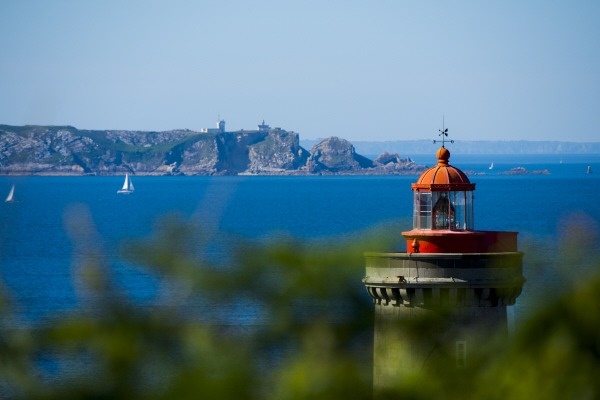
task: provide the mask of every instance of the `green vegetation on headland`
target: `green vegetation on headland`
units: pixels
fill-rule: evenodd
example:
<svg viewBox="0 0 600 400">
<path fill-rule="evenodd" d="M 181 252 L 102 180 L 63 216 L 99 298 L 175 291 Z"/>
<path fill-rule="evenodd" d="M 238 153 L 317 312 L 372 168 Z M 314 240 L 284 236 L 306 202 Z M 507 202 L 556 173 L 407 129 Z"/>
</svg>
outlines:
<svg viewBox="0 0 600 400">
<path fill-rule="evenodd" d="M 374 235 L 370 241 L 321 248 L 290 240 L 271 243 L 235 243 L 236 257 L 220 266 L 203 255 L 203 250 L 213 247 L 215 239 L 178 220 L 165 220 L 151 239 L 124 245 L 123 258 L 157 278 L 158 289 L 153 301 L 142 304 L 128 297 L 127 293 L 111 275 L 112 269 L 102 256 L 90 213 L 83 209 L 72 209 L 65 218 L 76 255 L 73 274 L 80 300 L 79 308 L 66 315 L 57 315 L 33 328 L 18 324 L 4 289 L 0 310 L 0 397 L 16 399 L 115 398 L 134 399 L 373 399 L 595 399 L 600 397 L 600 314 L 596 305 L 600 288 L 598 234 L 574 224 L 564 227 L 564 235 L 553 258 L 527 251 L 528 262 L 546 269 L 551 265 L 564 266 L 564 281 L 548 290 L 538 311 L 520 321 L 512 339 L 507 342 L 490 337 L 485 347 L 470 349 L 466 364 L 458 368 L 455 363 L 429 364 L 413 376 L 398 380 L 395 385 L 372 393 L 372 354 L 373 306 L 360 281 L 364 273 L 362 251 L 384 248 L 386 235 Z M 245 307 L 257 320 L 241 324 L 234 314 Z M 414 335 L 428 335 L 428 320 L 424 320 Z"/>
<path fill-rule="evenodd" d="M 82 130 L 69 126 L 14 126 L 0 125 L 0 175 L 111 175 L 129 173 L 141 175 L 280 175 L 347 174 L 416 174 L 425 169 L 408 158 L 403 159 L 397 154 L 384 153 L 373 161 L 357 154 L 352 144 L 346 140 L 334 137 L 322 140 L 308 151 L 300 146 L 298 134 L 277 128 L 264 130 L 205 133 L 186 130 L 177 130 L 161 132 Z"/>
</svg>

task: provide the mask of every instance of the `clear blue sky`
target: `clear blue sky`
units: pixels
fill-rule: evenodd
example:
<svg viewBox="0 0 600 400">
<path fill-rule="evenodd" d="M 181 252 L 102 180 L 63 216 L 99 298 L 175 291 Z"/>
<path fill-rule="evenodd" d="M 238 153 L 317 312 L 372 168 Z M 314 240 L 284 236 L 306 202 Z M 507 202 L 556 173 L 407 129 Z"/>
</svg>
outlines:
<svg viewBox="0 0 600 400">
<path fill-rule="evenodd" d="M 322 1 L 173 1 L 62 1 L 32 1 L 0 0 L 0 124 L 67 124 L 86 129 L 160 130 L 213 127 L 218 115 L 227 121 L 227 130 L 252 129 L 264 118 L 269 125 L 299 132 L 303 139 L 338 136 L 351 140 L 434 139 L 444 116 L 453 138 L 467 140 L 509 139 L 600 141 L 600 1 Z"/>
</svg>

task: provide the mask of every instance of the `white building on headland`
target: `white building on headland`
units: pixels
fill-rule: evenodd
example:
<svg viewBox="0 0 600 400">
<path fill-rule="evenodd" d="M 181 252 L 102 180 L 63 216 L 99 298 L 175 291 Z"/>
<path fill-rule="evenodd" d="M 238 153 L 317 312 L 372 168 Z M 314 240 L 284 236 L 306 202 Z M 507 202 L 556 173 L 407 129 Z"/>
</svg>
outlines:
<svg viewBox="0 0 600 400">
<path fill-rule="evenodd" d="M 218 128 L 201 128 L 200 132 L 203 133 L 221 133 L 225 132 L 225 120 L 221 120 L 219 117 L 216 124 Z"/>
<path fill-rule="evenodd" d="M 217 121 L 217 128 L 201 128 L 200 131 L 202 133 L 225 133 L 225 121 L 219 118 Z M 246 130 L 242 129 L 241 132 L 268 132 L 273 129 L 276 130 L 281 130 L 281 128 L 272 128 L 267 124 L 263 118 L 262 123 L 258 124 L 258 130 Z"/>
</svg>

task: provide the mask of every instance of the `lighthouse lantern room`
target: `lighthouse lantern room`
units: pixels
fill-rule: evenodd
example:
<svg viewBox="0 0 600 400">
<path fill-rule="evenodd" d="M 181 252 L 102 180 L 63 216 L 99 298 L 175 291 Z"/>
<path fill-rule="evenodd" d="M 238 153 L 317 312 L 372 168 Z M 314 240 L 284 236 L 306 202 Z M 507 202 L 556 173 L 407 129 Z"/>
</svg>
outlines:
<svg viewBox="0 0 600 400">
<path fill-rule="evenodd" d="M 417 182 L 411 185 L 414 192 L 414 214 L 413 229 L 420 230 L 452 230 L 461 231 L 474 229 L 473 203 L 475 186 L 461 170 L 449 165 L 450 152 L 443 145 L 436 153 L 438 161 L 437 165 L 426 170 L 420 177 Z"/>
<path fill-rule="evenodd" d="M 470 182 L 466 174 L 459 169 L 449 164 L 450 152 L 443 144 L 436 154 L 437 164 L 423 172 L 417 181 L 411 185 L 414 195 L 413 230 L 401 233 L 407 240 L 407 253 L 485 253 L 494 252 L 517 251 L 517 232 L 483 231 L 474 230 L 474 196 L 475 184 Z"/>
</svg>

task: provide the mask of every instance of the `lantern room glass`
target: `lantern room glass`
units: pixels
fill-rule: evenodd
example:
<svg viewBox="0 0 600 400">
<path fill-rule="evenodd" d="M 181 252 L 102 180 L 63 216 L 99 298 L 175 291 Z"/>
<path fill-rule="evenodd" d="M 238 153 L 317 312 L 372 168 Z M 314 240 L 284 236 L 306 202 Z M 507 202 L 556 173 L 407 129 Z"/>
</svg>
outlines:
<svg viewBox="0 0 600 400">
<path fill-rule="evenodd" d="M 440 191 L 428 192 L 414 191 L 414 206 L 413 229 L 438 230 L 474 230 L 473 209 L 473 191 Z"/>
<path fill-rule="evenodd" d="M 414 210 L 413 229 L 431 229 L 431 192 L 424 192 L 414 191 Z"/>
</svg>

